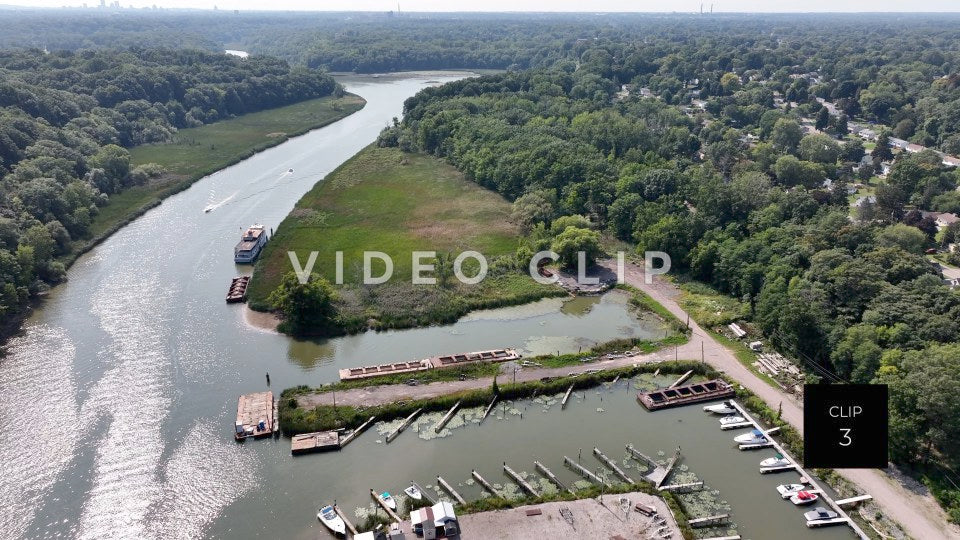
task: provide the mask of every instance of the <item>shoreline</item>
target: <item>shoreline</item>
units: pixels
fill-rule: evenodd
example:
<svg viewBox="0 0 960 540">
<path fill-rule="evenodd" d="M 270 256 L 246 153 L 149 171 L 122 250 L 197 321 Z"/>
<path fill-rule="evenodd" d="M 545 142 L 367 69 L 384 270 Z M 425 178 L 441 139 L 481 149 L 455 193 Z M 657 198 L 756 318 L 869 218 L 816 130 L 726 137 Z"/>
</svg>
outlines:
<svg viewBox="0 0 960 540">
<path fill-rule="evenodd" d="M 277 329 L 280 323 L 280 319 L 271 312 L 262 312 L 253 310 L 244 302 L 243 307 L 242 319 L 245 325 L 249 328 L 257 331 L 280 335 L 282 334 Z"/>
</svg>

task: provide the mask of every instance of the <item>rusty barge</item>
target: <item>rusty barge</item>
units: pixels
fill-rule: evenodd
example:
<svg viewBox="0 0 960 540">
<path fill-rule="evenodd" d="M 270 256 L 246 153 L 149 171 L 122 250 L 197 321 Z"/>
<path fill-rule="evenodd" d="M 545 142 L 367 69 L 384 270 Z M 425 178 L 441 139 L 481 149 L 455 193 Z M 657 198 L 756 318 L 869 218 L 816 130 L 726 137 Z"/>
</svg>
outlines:
<svg viewBox="0 0 960 540">
<path fill-rule="evenodd" d="M 735 394 L 733 387 L 725 381 L 718 379 L 714 379 L 702 382 L 638 393 L 637 399 L 645 408 L 652 411 L 672 407 L 731 397 Z"/>
<path fill-rule="evenodd" d="M 341 369 L 339 373 L 341 381 L 355 380 L 388 375 L 401 374 L 415 374 L 419 372 L 482 362 L 492 362 L 497 363 L 520 359 L 522 357 L 515 349 L 496 349 L 492 350 L 437 356 L 420 360 Z"/>
</svg>

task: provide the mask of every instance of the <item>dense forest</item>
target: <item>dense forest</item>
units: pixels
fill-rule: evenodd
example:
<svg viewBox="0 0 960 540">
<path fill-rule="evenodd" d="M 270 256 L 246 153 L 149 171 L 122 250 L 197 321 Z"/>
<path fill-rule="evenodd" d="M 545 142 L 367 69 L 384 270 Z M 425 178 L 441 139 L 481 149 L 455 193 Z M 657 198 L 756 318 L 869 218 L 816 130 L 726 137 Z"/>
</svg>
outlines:
<svg viewBox="0 0 960 540">
<path fill-rule="evenodd" d="M 33 296 L 65 277 L 63 259 L 73 253 L 75 242 L 85 238 L 92 220 L 111 195 L 163 173 L 157 166 L 145 165 L 131 169 L 127 146 L 167 140 L 179 128 L 196 126 L 223 118 L 331 94 L 340 89 L 331 77 L 318 70 L 290 67 L 285 61 L 263 57 L 244 59 L 196 50 L 136 49 L 121 52 L 102 50 L 44 52 L 37 50 L 0 51 L 0 318 L 6 321 L 23 310 Z"/>
<path fill-rule="evenodd" d="M 772 80 L 732 84 L 727 76 L 706 110 L 686 113 L 660 99 L 624 95 L 611 77 L 613 56 L 596 49 L 575 69 L 532 70 L 462 81 L 423 91 L 406 102 L 404 121 L 382 133 L 379 144 L 428 152 L 447 159 L 475 181 L 514 200 L 514 218 L 527 225 L 532 243 L 517 250 L 520 258 L 550 245 L 558 217 L 579 215 L 580 228 L 600 230 L 636 244 L 638 252 L 657 249 L 672 255 L 674 268 L 749 303 L 749 317 L 778 347 L 810 362 L 810 380 L 862 382 L 881 381 L 891 384 L 891 451 L 898 462 L 955 459 L 960 441 L 960 426 L 947 418 L 958 418 L 960 374 L 960 295 L 946 286 L 922 253 L 935 242 L 928 222 L 911 217 L 906 198 L 884 201 L 892 212 L 852 220 L 845 184 L 855 181 L 851 163 L 859 163 L 864 153 L 862 142 L 819 133 L 802 134 L 801 117 L 821 106 L 812 96 L 790 111 L 775 109 L 772 93 L 787 82 Z M 888 179 L 891 187 L 915 198 L 955 190 L 960 178 L 929 151 L 898 158 Z M 759 108 L 752 117 L 739 114 L 739 108 Z"/>
</svg>

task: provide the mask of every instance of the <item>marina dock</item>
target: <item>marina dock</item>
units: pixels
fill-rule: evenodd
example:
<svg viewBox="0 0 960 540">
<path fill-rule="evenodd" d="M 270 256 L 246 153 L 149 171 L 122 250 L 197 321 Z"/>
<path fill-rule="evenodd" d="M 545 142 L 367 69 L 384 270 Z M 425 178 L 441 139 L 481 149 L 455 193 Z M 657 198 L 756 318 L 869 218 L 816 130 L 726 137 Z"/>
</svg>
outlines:
<svg viewBox="0 0 960 540">
<path fill-rule="evenodd" d="M 540 462 L 538 461 L 534 461 L 534 464 L 537 470 L 538 470 L 554 483 L 562 490 L 567 491 L 572 494 L 575 494 L 574 490 L 568 487 L 558 479 L 554 473 Z"/>
<path fill-rule="evenodd" d="M 626 474 L 617 464 L 596 447 L 594 447 L 593 452 L 598 459 L 614 472 L 614 473 L 628 484 L 634 484 L 635 482 L 630 478 Z"/>
<path fill-rule="evenodd" d="M 403 521 L 400 516 L 383 501 L 380 496 L 375 490 L 371 489 L 370 492 L 371 496 L 384 510 L 393 521 L 402 523 Z"/>
<path fill-rule="evenodd" d="M 465 500 L 448 482 L 438 475 L 437 478 L 438 484 L 452 496 L 460 505 L 466 504 Z"/>
<path fill-rule="evenodd" d="M 491 495 L 496 496 L 500 496 L 500 495 L 487 480 L 480 475 L 476 470 L 472 470 L 471 474 L 478 483 L 488 491 Z"/>
<path fill-rule="evenodd" d="M 352 535 L 356 536 L 358 533 L 358 531 L 351 521 L 350 521 L 345 513 L 340 509 L 338 505 L 334 505 L 333 507 L 338 516 L 343 520 L 346 527 Z"/>
<path fill-rule="evenodd" d="M 649 410 L 653 411 L 666 408 L 731 397 L 735 394 L 733 387 L 721 379 L 714 379 L 708 381 L 670 388 L 638 393 L 637 398 L 642 405 Z"/>
<path fill-rule="evenodd" d="M 345 437 L 340 440 L 339 447 L 343 448 L 355 439 L 373 423 L 376 417 L 372 416 L 361 425 L 355 429 Z"/>
<path fill-rule="evenodd" d="M 505 463 L 504 462 L 503 467 L 504 471 L 519 485 L 532 496 L 537 497 L 539 496 L 539 493 L 525 480 Z"/>
<path fill-rule="evenodd" d="M 451 367 L 462 365 L 484 362 L 498 363 L 520 359 L 522 356 L 513 349 L 496 349 L 484 351 L 438 356 L 415 361 L 400 362 L 341 369 L 339 373 L 341 381 L 355 380 L 387 375 L 401 374 L 414 374 L 421 371 Z"/>
<path fill-rule="evenodd" d="M 689 520 L 688 525 L 693 528 L 697 528 L 708 527 L 728 522 L 731 515 L 727 514 L 717 514 L 719 515 L 708 516 Z"/>
<path fill-rule="evenodd" d="M 417 416 L 421 413 L 423 409 L 419 408 L 409 415 L 400 426 L 386 436 L 386 442 L 389 443 L 397 437 L 405 429 L 410 425 Z"/>
<path fill-rule="evenodd" d="M 564 456 L 564 462 L 570 467 L 583 476 L 597 484 L 605 485 L 609 488 L 609 484 L 603 480 L 598 476 L 567 456 Z"/>
<path fill-rule="evenodd" d="M 240 441 L 250 438 L 259 438 L 271 436 L 279 433 L 279 426 L 276 402 L 271 391 L 260 392 L 239 396 L 234 436 L 236 440 Z"/>
<path fill-rule="evenodd" d="M 294 435 L 291 439 L 291 454 L 298 455 L 309 453 L 336 450 L 340 448 L 340 439 L 339 432 L 335 431 L 327 431 L 325 432 L 317 432 Z"/>
</svg>

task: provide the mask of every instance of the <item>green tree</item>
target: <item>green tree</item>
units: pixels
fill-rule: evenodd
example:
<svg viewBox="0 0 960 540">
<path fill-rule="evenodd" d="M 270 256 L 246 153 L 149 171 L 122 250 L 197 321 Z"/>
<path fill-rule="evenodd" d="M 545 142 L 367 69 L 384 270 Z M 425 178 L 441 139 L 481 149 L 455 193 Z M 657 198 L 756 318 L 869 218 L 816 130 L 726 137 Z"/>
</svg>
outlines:
<svg viewBox="0 0 960 540">
<path fill-rule="evenodd" d="M 118 181 L 123 180 L 128 174 L 130 167 L 130 155 L 128 151 L 112 143 L 101 148 L 95 155 L 90 158 L 89 163 L 92 168 L 102 169 L 111 178 Z"/>
<path fill-rule="evenodd" d="M 801 141 L 799 147 L 800 156 L 805 160 L 818 163 L 827 164 L 835 164 L 840 154 L 840 147 L 832 137 L 821 134 L 812 134 L 804 137 Z"/>
<path fill-rule="evenodd" d="M 918 254 L 922 254 L 929 242 L 928 236 L 917 228 L 902 224 L 894 224 L 880 230 L 877 235 L 877 241 L 879 245 L 890 247 L 898 247 L 910 253 Z"/>
<path fill-rule="evenodd" d="M 817 115 L 815 122 L 815 128 L 820 131 L 825 130 L 829 126 L 830 122 L 830 115 L 828 109 L 825 107 L 821 107 Z"/>
<path fill-rule="evenodd" d="M 572 226 L 564 228 L 554 239 L 550 248 L 559 255 L 559 263 L 566 268 L 575 268 L 578 263 L 578 252 L 585 252 L 587 264 L 592 264 L 601 253 L 600 236 L 598 232 L 589 229 Z"/>
<path fill-rule="evenodd" d="M 785 118 L 781 118 L 776 121 L 771 132 L 770 141 L 778 150 L 785 152 L 793 152 L 803 137 L 803 132 L 800 126 L 796 121 Z"/>
<path fill-rule="evenodd" d="M 336 294 L 331 285 L 316 273 L 311 274 L 306 283 L 301 283 L 295 273 L 291 271 L 284 275 L 279 285 L 268 297 L 268 302 L 279 314 L 283 321 L 283 330 L 296 335 L 306 334 L 325 335 L 333 332 L 336 315 L 335 302 Z"/>
</svg>

